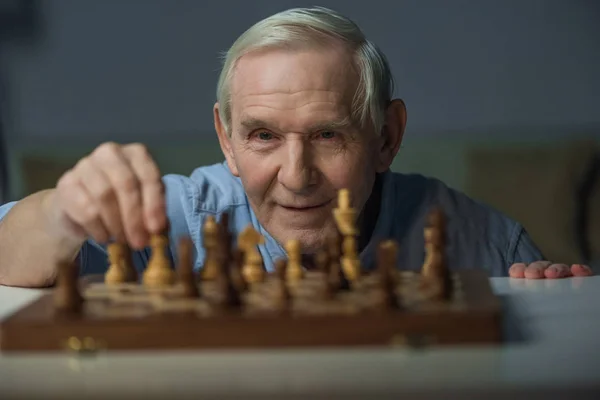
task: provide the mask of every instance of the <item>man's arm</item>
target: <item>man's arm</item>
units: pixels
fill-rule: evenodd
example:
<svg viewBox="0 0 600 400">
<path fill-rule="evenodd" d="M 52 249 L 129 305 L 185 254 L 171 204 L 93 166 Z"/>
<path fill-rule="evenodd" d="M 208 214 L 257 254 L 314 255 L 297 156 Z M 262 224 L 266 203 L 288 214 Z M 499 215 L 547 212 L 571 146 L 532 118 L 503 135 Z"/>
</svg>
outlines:
<svg viewBox="0 0 600 400">
<path fill-rule="evenodd" d="M 55 266 L 65 262 L 73 262 L 85 240 L 61 231 L 49 211 L 55 195 L 55 190 L 51 189 L 33 194 L 16 203 L 4 206 L 8 211 L 0 221 L 0 285 L 36 287 L 52 285 L 55 278 Z"/>
<path fill-rule="evenodd" d="M 141 249 L 146 246 L 150 235 L 163 232 L 167 224 L 165 205 L 164 186 L 157 166 L 144 146 L 136 144 L 122 146 L 114 143 L 105 143 L 81 160 L 61 177 L 56 188 L 31 195 L 12 205 L 0 223 L 0 285 L 38 287 L 53 284 L 56 273 L 56 267 L 62 263 L 74 261 L 83 245 L 90 238 L 99 243 L 106 243 L 110 240 L 126 243 L 133 249 Z"/>
</svg>

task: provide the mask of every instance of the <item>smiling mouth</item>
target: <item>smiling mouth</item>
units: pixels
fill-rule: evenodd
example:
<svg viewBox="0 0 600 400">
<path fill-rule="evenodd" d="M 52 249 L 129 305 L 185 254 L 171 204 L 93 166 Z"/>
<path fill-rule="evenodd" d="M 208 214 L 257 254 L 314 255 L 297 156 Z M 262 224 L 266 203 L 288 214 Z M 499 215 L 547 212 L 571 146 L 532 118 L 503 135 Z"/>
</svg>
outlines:
<svg viewBox="0 0 600 400">
<path fill-rule="evenodd" d="M 331 201 L 332 200 L 330 200 L 323 203 L 317 205 L 303 206 L 293 206 L 279 205 L 283 208 L 290 211 L 301 212 L 307 212 L 312 211 L 323 208 L 324 207 L 328 205 Z"/>
</svg>

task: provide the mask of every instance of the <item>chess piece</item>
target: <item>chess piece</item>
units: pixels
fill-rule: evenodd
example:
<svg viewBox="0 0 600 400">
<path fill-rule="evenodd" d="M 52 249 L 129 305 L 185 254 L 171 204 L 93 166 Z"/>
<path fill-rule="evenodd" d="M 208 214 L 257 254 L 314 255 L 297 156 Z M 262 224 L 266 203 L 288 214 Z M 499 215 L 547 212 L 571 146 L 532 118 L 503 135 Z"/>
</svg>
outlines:
<svg viewBox="0 0 600 400">
<path fill-rule="evenodd" d="M 277 279 L 276 282 L 275 298 L 274 299 L 275 303 L 278 308 L 283 310 L 288 309 L 291 302 L 291 296 L 287 285 L 287 281 L 286 277 L 290 277 L 287 271 L 290 266 L 289 262 L 284 259 L 278 259 L 275 263 L 275 271 Z"/>
<path fill-rule="evenodd" d="M 205 251 L 205 261 L 202 269 L 201 278 L 204 280 L 213 280 L 217 277 L 219 268 L 217 259 L 220 245 L 220 240 L 221 230 L 214 217 L 215 216 L 209 215 L 206 220 L 203 226 L 203 240 Z"/>
<path fill-rule="evenodd" d="M 105 282 L 107 285 L 111 285 L 129 282 L 134 282 L 138 279 L 136 271 L 129 257 L 129 248 L 126 244 L 118 243 L 111 243 L 107 248 L 110 263 L 109 268 L 105 276 Z"/>
<path fill-rule="evenodd" d="M 287 242 L 285 247 L 288 254 L 288 259 L 287 264 L 285 268 L 287 281 L 292 284 L 296 283 L 301 280 L 304 276 L 304 272 L 302 264 L 301 248 L 299 240 L 293 239 Z"/>
<path fill-rule="evenodd" d="M 242 273 L 245 280 L 250 284 L 261 282 L 264 280 L 266 274 L 264 267 L 262 258 L 256 246 L 264 243 L 264 237 L 257 232 L 250 224 L 239 234 L 238 239 L 238 247 L 244 251 L 244 261 L 242 269 Z"/>
<path fill-rule="evenodd" d="M 422 281 L 421 288 L 429 291 L 433 299 L 442 300 L 447 299 L 450 294 L 450 276 L 445 255 L 446 235 L 446 222 L 445 217 L 441 209 L 436 208 L 429 213 L 427 224 L 424 230 L 424 239 L 426 256 L 421 271 Z"/>
<path fill-rule="evenodd" d="M 168 236 L 159 234 L 151 236 L 152 255 L 147 267 L 143 275 L 143 284 L 149 287 L 163 287 L 173 285 L 176 280 L 176 275 L 170 265 L 170 262 L 167 255 Z"/>
<path fill-rule="evenodd" d="M 244 257 L 244 252 L 238 248 L 233 251 L 231 263 L 231 276 L 234 286 L 239 292 L 243 292 L 247 290 L 248 285 L 243 276 L 242 272 Z"/>
<path fill-rule="evenodd" d="M 357 239 L 358 231 L 356 227 L 356 211 L 351 205 L 350 193 L 348 189 L 341 189 L 338 194 L 338 206 L 334 211 L 334 216 L 338 229 L 343 236 L 341 264 L 345 277 L 351 282 L 355 282 L 360 277 L 361 271 L 361 266 L 357 248 Z"/>
<path fill-rule="evenodd" d="M 377 271 L 379 278 L 379 285 L 377 306 L 381 310 L 398 309 L 399 302 L 395 290 L 396 285 L 395 274 L 395 270 L 397 262 L 398 244 L 392 240 L 386 240 L 379 245 L 377 251 Z"/>
<path fill-rule="evenodd" d="M 230 251 L 232 243 L 232 235 L 229 229 L 229 213 L 223 212 L 219 224 L 219 231 L 221 236 L 220 243 L 223 250 Z"/>
<path fill-rule="evenodd" d="M 218 304 L 217 305 L 225 309 L 232 309 L 240 307 L 242 303 L 242 301 L 239 290 L 236 287 L 232 278 L 232 265 L 225 258 L 221 257 L 218 264 L 219 267 L 216 279 L 219 290 Z"/>
<path fill-rule="evenodd" d="M 337 291 L 342 288 L 342 271 L 340 263 L 340 243 L 341 239 L 338 233 L 329 238 L 327 245 L 329 263 L 326 288 L 327 296 L 333 295 Z"/>
<path fill-rule="evenodd" d="M 321 248 L 323 249 L 318 250 L 315 256 L 315 260 L 316 270 L 320 272 L 324 272 L 327 273 L 329 269 L 329 257 L 328 252 L 326 248 Z"/>
<path fill-rule="evenodd" d="M 84 301 L 84 299 L 80 292 L 78 284 L 78 277 L 79 277 L 77 264 L 74 262 L 66 263 L 58 266 L 57 273 L 56 286 L 53 293 L 55 310 L 56 309 L 62 312 L 73 313 L 77 313 L 81 312 Z"/>
<path fill-rule="evenodd" d="M 189 298 L 197 298 L 201 296 L 198 288 L 198 284 L 194 274 L 192 257 L 193 247 L 193 243 L 189 237 L 182 237 L 179 242 L 178 254 L 179 258 L 178 263 L 179 280 L 182 287 L 184 297 Z"/>
</svg>

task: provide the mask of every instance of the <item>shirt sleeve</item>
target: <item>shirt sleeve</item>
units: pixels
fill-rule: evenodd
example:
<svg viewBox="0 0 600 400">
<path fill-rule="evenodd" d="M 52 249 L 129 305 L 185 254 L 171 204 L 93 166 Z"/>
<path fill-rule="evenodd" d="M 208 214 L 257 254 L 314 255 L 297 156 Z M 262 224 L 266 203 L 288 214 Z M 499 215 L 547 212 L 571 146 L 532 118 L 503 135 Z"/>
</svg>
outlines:
<svg viewBox="0 0 600 400">
<path fill-rule="evenodd" d="M 163 178 L 166 189 L 166 201 L 167 215 L 169 222 L 169 233 L 170 245 L 167 250 L 167 255 L 174 266 L 176 262 L 175 256 L 178 240 L 185 235 L 190 235 L 190 231 L 199 234 L 199 227 L 195 226 L 190 229 L 188 216 L 193 214 L 196 204 L 197 194 L 193 191 L 194 187 L 187 178 L 175 175 L 168 175 Z M 77 257 L 81 275 L 100 274 L 106 273 L 109 263 L 106 245 L 97 243 L 89 238 L 83 245 Z M 142 273 L 145 269 L 151 256 L 151 249 L 149 247 L 136 251 L 132 251 L 131 260 L 138 273 Z M 0 222 L 16 204 L 18 202 L 12 202 L 0 206 Z"/>
<path fill-rule="evenodd" d="M 515 263 L 530 263 L 535 261 L 546 260 L 542 252 L 534 242 L 524 227 L 520 224 L 516 224 L 513 234 L 509 243 L 509 246 L 507 254 L 508 267 Z"/>
<path fill-rule="evenodd" d="M 14 206 L 18 202 L 10 202 L 0 206 L 0 223 L 3 219 L 7 214 Z"/>
</svg>

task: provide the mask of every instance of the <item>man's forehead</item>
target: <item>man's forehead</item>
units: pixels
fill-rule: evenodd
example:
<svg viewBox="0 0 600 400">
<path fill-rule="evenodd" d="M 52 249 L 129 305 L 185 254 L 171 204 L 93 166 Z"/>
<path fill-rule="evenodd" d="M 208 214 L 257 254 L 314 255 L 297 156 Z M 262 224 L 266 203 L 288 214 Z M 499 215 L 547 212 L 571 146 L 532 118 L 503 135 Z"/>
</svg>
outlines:
<svg viewBox="0 0 600 400">
<path fill-rule="evenodd" d="M 275 101 L 287 101 L 297 99 L 298 102 L 307 101 L 319 101 L 323 102 L 345 104 L 352 101 L 359 79 L 347 52 L 335 48 L 328 52 L 318 48 L 294 49 L 271 49 L 249 53 L 240 58 L 236 64 L 230 85 L 232 101 L 239 97 L 252 96 L 260 96 L 267 101 L 271 98 L 280 97 Z"/>
</svg>

